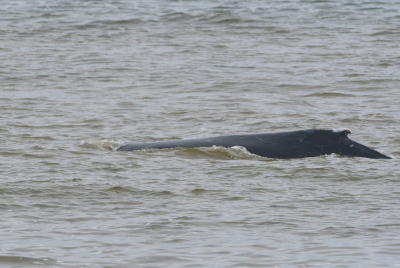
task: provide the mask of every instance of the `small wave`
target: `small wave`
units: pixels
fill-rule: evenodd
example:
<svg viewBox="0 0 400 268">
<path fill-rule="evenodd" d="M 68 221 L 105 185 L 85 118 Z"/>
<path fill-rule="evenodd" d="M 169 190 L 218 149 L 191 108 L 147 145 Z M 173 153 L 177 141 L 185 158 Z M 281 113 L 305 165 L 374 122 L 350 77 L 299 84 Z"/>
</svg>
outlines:
<svg viewBox="0 0 400 268">
<path fill-rule="evenodd" d="M 124 193 L 128 193 L 132 195 L 143 196 L 150 196 L 148 195 L 155 196 L 171 196 L 176 194 L 176 193 L 166 190 L 153 190 L 141 189 L 123 186 L 114 186 L 107 189 L 106 190 L 107 192 Z"/>
<path fill-rule="evenodd" d="M 324 98 L 331 97 L 353 97 L 356 95 L 351 94 L 335 92 L 317 92 L 319 93 L 315 93 L 304 95 L 304 97 L 326 97 Z"/>
<path fill-rule="evenodd" d="M 241 146 L 234 146 L 232 147 L 227 149 L 229 155 L 234 159 L 248 159 L 258 158 L 261 156 L 258 156 L 249 152 L 245 147 Z"/>
<path fill-rule="evenodd" d="M 136 18 L 128 18 L 130 19 L 125 19 L 107 20 L 100 20 L 95 22 L 100 23 L 106 25 L 126 25 L 139 24 L 143 22 L 143 20 Z"/>
<path fill-rule="evenodd" d="M 83 23 L 77 24 L 73 24 L 73 28 L 74 27 L 79 30 L 94 29 L 101 27 L 114 26 L 122 25 L 120 26 L 137 25 L 143 23 L 144 21 L 140 19 L 136 18 L 127 18 L 125 19 L 112 19 L 98 20 L 94 20 Z"/>
<path fill-rule="evenodd" d="M 206 158 L 223 160 L 240 159 L 257 159 L 262 157 L 250 153 L 244 147 L 240 146 L 236 146 L 229 148 L 218 146 L 214 146 L 210 147 L 190 148 L 176 148 L 173 150 L 177 150 L 175 154 L 182 157 L 195 159 L 200 158 Z"/>
<path fill-rule="evenodd" d="M 195 16 L 187 13 L 181 12 L 171 12 L 173 13 L 166 14 L 162 16 L 161 15 L 161 19 L 165 20 L 166 21 L 172 22 L 179 21 L 184 21 L 189 20 L 197 17 Z"/>
</svg>

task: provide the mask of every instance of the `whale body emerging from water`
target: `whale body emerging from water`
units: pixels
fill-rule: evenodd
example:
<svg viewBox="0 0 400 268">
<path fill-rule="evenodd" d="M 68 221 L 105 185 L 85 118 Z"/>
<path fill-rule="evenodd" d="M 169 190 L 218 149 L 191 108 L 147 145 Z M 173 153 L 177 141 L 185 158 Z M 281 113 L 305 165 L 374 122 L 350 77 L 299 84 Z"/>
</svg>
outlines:
<svg viewBox="0 0 400 268">
<path fill-rule="evenodd" d="M 253 154 L 268 158 L 287 159 L 311 157 L 334 154 L 346 157 L 361 157 L 377 159 L 390 159 L 390 157 L 350 139 L 346 136 L 352 132 L 347 129 L 333 130 L 317 129 L 299 130 L 298 131 L 258 134 L 233 135 L 212 137 L 197 139 L 189 139 L 141 143 L 133 143 L 127 144 L 119 148 L 118 151 L 130 151 L 146 149 L 185 148 L 193 148 L 219 146 L 225 147 L 242 146 L 249 152 Z"/>
</svg>

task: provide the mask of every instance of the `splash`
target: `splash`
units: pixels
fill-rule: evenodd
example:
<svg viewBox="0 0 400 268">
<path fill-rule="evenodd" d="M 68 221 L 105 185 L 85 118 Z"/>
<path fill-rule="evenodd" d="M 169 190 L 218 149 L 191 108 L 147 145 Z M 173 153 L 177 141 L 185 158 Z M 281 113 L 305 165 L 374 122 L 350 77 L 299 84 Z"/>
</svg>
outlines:
<svg viewBox="0 0 400 268">
<path fill-rule="evenodd" d="M 91 140 L 87 141 L 83 140 L 81 141 L 80 145 L 91 148 L 105 150 L 111 151 L 115 151 L 121 146 L 126 143 L 122 142 L 124 141 L 120 141 L 110 140 L 105 139 L 103 140 Z"/>
</svg>

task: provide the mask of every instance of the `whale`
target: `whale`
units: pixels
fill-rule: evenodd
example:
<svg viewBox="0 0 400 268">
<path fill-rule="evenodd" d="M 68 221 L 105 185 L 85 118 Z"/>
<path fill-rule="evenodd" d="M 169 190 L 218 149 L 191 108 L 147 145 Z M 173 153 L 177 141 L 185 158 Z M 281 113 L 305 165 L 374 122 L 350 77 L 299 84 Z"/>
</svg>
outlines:
<svg viewBox="0 0 400 268">
<path fill-rule="evenodd" d="M 311 157 L 315 157 L 334 154 L 345 157 L 361 157 L 375 159 L 390 159 L 392 158 L 375 150 L 352 140 L 347 136 L 352 133 L 349 129 L 308 129 L 295 131 L 255 134 L 229 135 L 195 139 L 186 139 L 139 143 L 129 143 L 118 148 L 117 151 L 131 151 L 149 149 L 188 148 L 193 148 L 219 146 L 228 148 L 236 146 L 244 147 L 248 152 L 262 157 L 280 159 L 291 159 Z"/>
</svg>

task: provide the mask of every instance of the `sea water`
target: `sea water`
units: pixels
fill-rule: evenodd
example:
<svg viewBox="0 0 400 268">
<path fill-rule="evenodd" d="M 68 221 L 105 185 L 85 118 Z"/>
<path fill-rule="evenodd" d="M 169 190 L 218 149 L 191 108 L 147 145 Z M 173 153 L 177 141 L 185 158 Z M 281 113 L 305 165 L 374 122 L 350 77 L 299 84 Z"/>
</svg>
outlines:
<svg viewBox="0 0 400 268">
<path fill-rule="evenodd" d="M 257 0 L 231 1 L 105 0 L 101 1 L 65 0 L 0 0 L 0 267 L 393 267 L 400 266 L 400 108 L 400 3 L 396 1 L 310 1 L 261 1 Z M 353 133 L 350 138 L 393 157 L 391 161 L 333 156 L 287 160 L 266 159 L 252 155 L 241 148 L 221 148 L 175 149 L 132 152 L 115 152 L 116 148 L 126 143 L 298 130 L 312 128 L 350 128 Z"/>
</svg>

